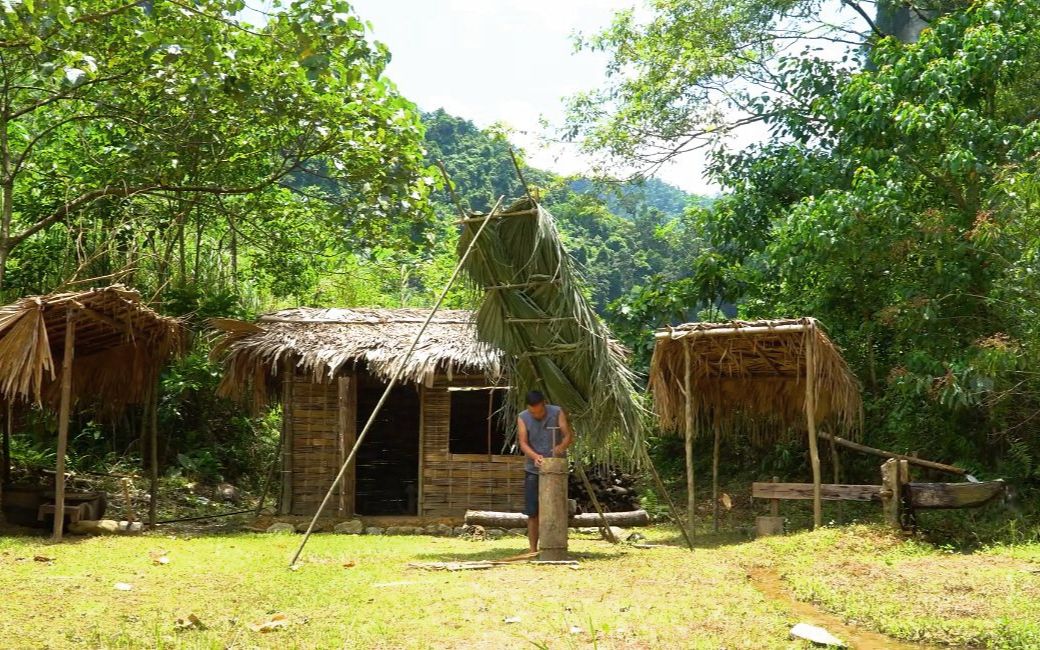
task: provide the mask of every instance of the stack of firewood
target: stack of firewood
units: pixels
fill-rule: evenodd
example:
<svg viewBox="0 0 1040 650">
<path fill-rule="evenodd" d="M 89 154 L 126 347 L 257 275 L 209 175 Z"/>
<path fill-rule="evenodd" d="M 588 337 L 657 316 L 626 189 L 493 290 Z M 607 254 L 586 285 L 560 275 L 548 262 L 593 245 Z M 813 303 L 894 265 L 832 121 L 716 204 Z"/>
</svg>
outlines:
<svg viewBox="0 0 1040 650">
<path fill-rule="evenodd" d="M 635 486 L 636 478 L 632 475 L 615 468 L 605 467 L 586 468 L 589 480 L 602 508 L 609 512 L 615 512 L 636 510 L 640 507 L 638 495 Z M 596 511 L 577 473 L 572 471 L 569 478 L 569 496 L 577 501 L 577 511 L 582 514 Z"/>
</svg>

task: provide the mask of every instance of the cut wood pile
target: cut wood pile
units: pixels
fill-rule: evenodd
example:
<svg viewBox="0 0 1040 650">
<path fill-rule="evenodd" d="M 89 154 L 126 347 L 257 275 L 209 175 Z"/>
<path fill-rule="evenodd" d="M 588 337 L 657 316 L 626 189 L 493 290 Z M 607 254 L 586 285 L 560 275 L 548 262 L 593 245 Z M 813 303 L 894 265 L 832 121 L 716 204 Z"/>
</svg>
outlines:
<svg viewBox="0 0 1040 650">
<path fill-rule="evenodd" d="M 587 469 L 589 481 L 601 507 L 608 512 L 634 511 L 640 508 L 639 497 L 635 484 L 636 476 L 616 468 L 601 467 Z M 580 478 L 573 471 L 569 477 L 569 496 L 577 501 L 578 513 L 595 513 L 595 508 Z"/>
</svg>

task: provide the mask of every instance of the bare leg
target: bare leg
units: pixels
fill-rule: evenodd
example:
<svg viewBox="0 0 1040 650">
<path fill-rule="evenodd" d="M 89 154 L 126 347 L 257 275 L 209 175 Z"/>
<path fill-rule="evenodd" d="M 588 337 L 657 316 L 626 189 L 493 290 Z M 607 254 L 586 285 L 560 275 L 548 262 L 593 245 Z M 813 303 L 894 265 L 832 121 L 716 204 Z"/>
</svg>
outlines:
<svg viewBox="0 0 1040 650">
<path fill-rule="evenodd" d="M 528 517 L 528 536 L 530 549 L 530 552 L 537 552 L 538 548 L 539 528 L 539 520 L 537 515 Z"/>
</svg>

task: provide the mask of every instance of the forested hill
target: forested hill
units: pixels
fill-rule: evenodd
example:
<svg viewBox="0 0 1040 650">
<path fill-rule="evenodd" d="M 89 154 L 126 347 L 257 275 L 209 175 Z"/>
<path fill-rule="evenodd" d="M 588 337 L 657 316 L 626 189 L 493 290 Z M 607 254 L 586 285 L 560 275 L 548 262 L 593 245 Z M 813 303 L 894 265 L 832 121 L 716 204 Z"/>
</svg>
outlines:
<svg viewBox="0 0 1040 650">
<path fill-rule="evenodd" d="M 540 193 L 543 202 L 556 218 L 571 253 L 581 266 L 588 282 L 590 296 L 597 309 L 605 313 L 608 305 L 636 287 L 643 286 L 660 276 L 675 280 L 687 266 L 682 262 L 692 249 L 692 233 L 685 225 L 684 215 L 688 206 L 709 204 L 711 199 L 692 195 L 657 179 L 622 182 L 597 182 L 587 178 L 568 178 L 549 171 L 529 167 L 521 163 L 525 181 Z M 423 114 L 428 163 L 443 161 L 462 202 L 471 209 L 487 211 L 499 196 L 516 197 L 525 193 L 510 155 L 511 145 L 505 133 L 494 129 L 482 130 L 467 119 L 437 110 Z M 449 195 L 442 193 L 433 197 L 444 213 L 454 211 Z"/>
</svg>

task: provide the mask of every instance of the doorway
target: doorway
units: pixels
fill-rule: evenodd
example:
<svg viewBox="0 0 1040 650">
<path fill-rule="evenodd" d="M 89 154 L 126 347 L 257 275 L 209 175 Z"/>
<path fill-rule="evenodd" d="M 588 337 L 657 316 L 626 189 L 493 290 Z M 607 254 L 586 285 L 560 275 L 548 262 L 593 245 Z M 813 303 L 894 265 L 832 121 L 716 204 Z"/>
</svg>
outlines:
<svg viewBox="0 0 1040 650">
<path fill-rule="evenodd" d="M 355 512 L 361 516 L 418 515 L 420 398 L 418 387 L 413 385 L 398 385 L 391 392 L 357 453 L 355 476 Z M 365 373 L 359 373 L 357 389 L 357 430 L 359 435 L 386 388 L 386 383 Z"/>
</svg>

